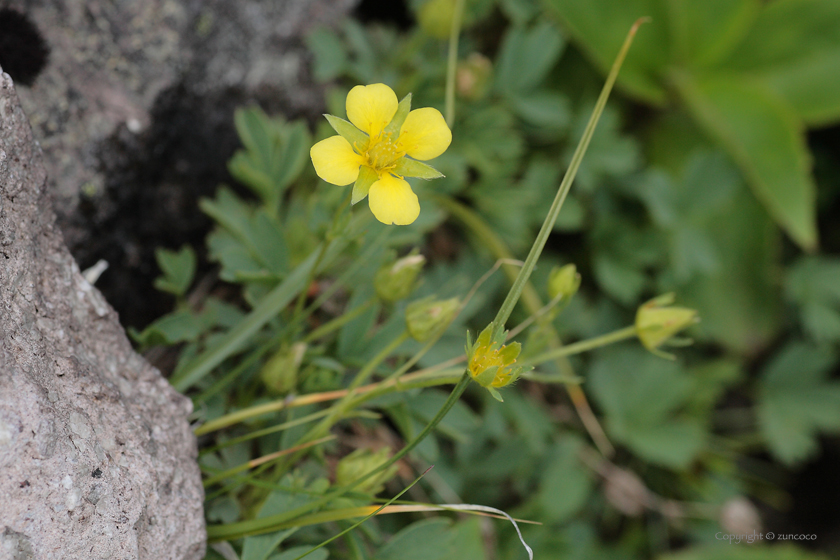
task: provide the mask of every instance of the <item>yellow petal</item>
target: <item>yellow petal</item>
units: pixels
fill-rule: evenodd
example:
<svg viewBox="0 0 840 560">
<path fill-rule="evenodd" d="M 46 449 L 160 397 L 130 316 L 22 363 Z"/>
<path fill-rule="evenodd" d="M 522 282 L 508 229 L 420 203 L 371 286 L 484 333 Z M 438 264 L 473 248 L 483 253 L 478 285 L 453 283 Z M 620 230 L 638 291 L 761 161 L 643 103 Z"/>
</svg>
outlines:
<svg viewBox="0 0 840 560">
<path fill-rule="evenodd" d="M 439 156 L 447 149 L 451 142 L 452 134 L 440 112 L 433 108 L 421 108 L 410 112 L 401 128 L 398 142 L 400 149 L 412 157 L 419 160 L 428 160 Z"/>
<path fill-rule="evenodd" d="M 346 100 L 346 110 L 348 119 L 358 128 L 367 133 L 372 139 L 376 136 L 385 128 L 395 115 L 398 107 L 398 101 L 396 95 L 391 88 L 384 84 L 373 84 L 365 86 L 355 86 L 348 94 Z"/>
<path fill-rule="evenodd" d="M 413 223 L 419 215 L 420 209 L 418 198 L 406 181 L 385 173 L 371 187 L 368 195 L 370 208 L 375 217 L 381 222 L 385 224 L 407 225 Z"/>
<path fill-rule="evenodd" d="M 321 178 L 330 183 L 341 186 L 347 185 L 356 181 L 360 166 L 363 162 L 362 156 L 356 154 L 348 141 L 340 136 L 333 136 L 317 143 L 310 149 L 310 155 L 317 174 Z"/>
</svg>

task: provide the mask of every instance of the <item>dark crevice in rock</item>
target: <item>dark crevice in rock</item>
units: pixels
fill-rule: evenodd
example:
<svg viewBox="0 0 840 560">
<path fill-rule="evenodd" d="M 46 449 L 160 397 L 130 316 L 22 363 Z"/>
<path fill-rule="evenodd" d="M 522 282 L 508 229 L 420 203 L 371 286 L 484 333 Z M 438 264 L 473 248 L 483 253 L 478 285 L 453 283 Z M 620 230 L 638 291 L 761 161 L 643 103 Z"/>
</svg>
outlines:
<svg viewBox="0 0 840 560">
<path fill-rule="evenodd" d="M 375 22 L 395 25 L 400 29 L 405 30 L 410 28 L 413 23 L 413 18 L 408 8 L 407 3 L 403 0 L 362 0 L 359 4 L 356 10 L 356 16 L 363 22 Z"/>
<path fill-rule="evenodd" d="M 44 38 L 36 26 L 25 14 L 10 8 L 0 8 L 0 65 L 4 72 L 8 73 L 16 83 L 31 86 L 37 77 L 46 65 L 49 57 L 49 48 Z"/>
</svg>

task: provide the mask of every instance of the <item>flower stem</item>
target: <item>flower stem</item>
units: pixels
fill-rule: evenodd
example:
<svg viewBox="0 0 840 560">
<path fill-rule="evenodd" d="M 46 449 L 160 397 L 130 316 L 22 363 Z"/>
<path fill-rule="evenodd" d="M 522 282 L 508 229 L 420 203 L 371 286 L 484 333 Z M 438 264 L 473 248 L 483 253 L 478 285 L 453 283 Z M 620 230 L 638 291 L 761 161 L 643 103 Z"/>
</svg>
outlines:
<svg viewBox="0 0 840 560">
<path fill-rule="evenodd" d="M 637 21 L 630 30 L 608 76 L 583 135 L 575 151 L 568 169 L 561 183 L 550 209 L 525 262 L 494 320 L 491 340 L 495 338 L 503 329 L 527 282 L 543 249 L 577 172 L 597 125 L 622 64 L 631 44 L 639 25 L 645 21 L 644 18 Z"/>
<path fill-rule="evenodd" d="M 450 32 L 447 69 L 445 96 L 445 119 L 450 129 L 452 128 L 455 114 L 455 84 L 457 64 L 458 46 L 465 0 L 455 0 L 455 5 L 451 29 Z"/>
<path fill-rule="evenodd" d="M 631 338 L 635 337 L 637 332 L 635 326 L 629 326 L 604 335 L 571 344 L 545 352 L 524 361 L 522 365 L 536 365 L 559 358 L 581 353 L 600 347 Z"/>
<path fill-rule="evenodd" d="M 401 459 L 417 446 L 440 422 L 459 399 L 470 382 L 471 378 L 465 371 L 441 408 L 435 416 L 415 438 L 382 464 L 351 483 L 326 494 L 322 497 L 304 505 L 289 510 L 279 514 L 258 519 L 222 525 L 212 525 L 207 528 L 208 539 L 212 542 L 223 540 L 230 540 L 250 535 L 261 534 L 274 531 L 278 525 L 323 507 L 357 487 L 366 480 L 383 471 Z"/>
</svg>

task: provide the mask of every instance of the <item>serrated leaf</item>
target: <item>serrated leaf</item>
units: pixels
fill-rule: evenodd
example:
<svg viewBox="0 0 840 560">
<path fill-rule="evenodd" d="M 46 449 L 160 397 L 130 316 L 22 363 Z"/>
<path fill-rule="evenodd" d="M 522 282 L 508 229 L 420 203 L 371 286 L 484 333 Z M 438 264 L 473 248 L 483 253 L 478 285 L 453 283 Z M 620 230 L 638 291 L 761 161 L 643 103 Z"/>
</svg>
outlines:
<svg viewBox="0 0 840 560">
<path fill-rule="evenodd" d="M 347 62 L 347 54 L 343 44 L 334 32 L 324 27 L 319 27 L 308 34 L 305 38 L 305 43 L 314 56 L 313 70 L 315 77 L 318 81 L 324 82 L 332 80 L 339 76 Z"/>
<path fill-rule="evenodd" d="M 273 555 L 267 560 L 295 560 L 312 549 L 312 546 L 299 546 L 290 548 L 278 554 Z M 312 552 L 304 557 L 308 560 L 325 560 L 329 557 L 329 553 L 328 549 L 322 547 Z"/>
<path fill-rule="evenodd" d="M 826 377 L 838 358 L 833 352 L 799 343 L 788 346 L 765 368 L 759 386 L 758 414 L 761 430 L 773 454 L 786 464 L 791 465 L 801 461 L 814 454 L 819 446 L 816 437 L 819 430 L 829 430 L 833 432 L 840 430 L 840 382 L 827 382 Z"/>
<path fill-rule="evenodd" d="M 568 98 L 560 93 L 549 91 L 536 91 L 531 93 L 515 96 L 510 99 L 511 106 L 518 117 L 531 125 L 555 131 L 563 130 L 570 124 L 572 113 Z"/>
<path fill-rule="evenodd" d="M 593 365 L 589 374 L 590 390 L 606 412 L 609 433 L 617 440 L 626 444 L 641 457 L 651 462 L 673 468 L 686 468 L 705 444 L 706 435 L 698 419 L 682 417 L 677 413 L 691 401 L 693 382 L 676 363 L 660 359 L 637 347 L 604 350 Z"/>
<path fill-rule="evenodd" d="M 582 442 L 570 434 L 565 434 L 562 440 L 554 446 L 549 455 L 550 459 L 541 477 L 538 499 L 541 508 L 552 522 L 562 522 L 571 518 L 585 505 L 594 486 L 594 482 L 591 475 L 586 466 L 582 464 L 578 455 L 583 446 Z"/>
<path fill-rule="evenodd" d="M 652 18 L 652 22 L 639 31 L 621 69 L 616 85 L 638 98 L 652 104 L 664 104 L 667 95 L 660 78 L 661 70 L 671 62 L 671 52 L 669 45 L 669 17 L 663 1 L 658 0 L 544 0 L 550 15 L 558 18 L 587 54 L 604 73 L 608 71 L 627 33 L 638 18 L 645 16 Z"/>
<path fill-rule="evenodd" d="M 146 327 L 141 333 L 132 329 L 130 333 L 133 339 L 143 346 L 168 345 L 197 340 L 200 335 L 207 330 L 208 326 L 196 315 L 188 311 L 176 311 L 158 319 Z"/>
<path fill-rule="evenodd" d="M 741 542 L 731 541 L 722 541 L 717 544 L 691 548 L 675 553 L 657 556 L 657 560 L 828 560 L 828 556 L 820 553 L 811 552 L 790 544 L 773 545 L 771 548 L 755 541 L 749 542 L 743 537 Z"/>
<path fill-rule="evenodd" d="M 823 125 L 836 121 L 840 116 L 840 98 L 835 94 L 840 88 L 840 4 L 834 0 L 779 0 L 765 4 L 747 35 L 724 65 L 726 69 L 747 73 L 761 81 L 787 100 L 801 118 L 810 124 Z"/>
<path fill-rule="evenodd" d="M 816 340 L 840 340 L 840 260 L 826 257 L 804 257 L 792 266 L 787 275 L 786 284 L 786 291 L 789 298 L 799 304 L 801 317 L 804 325 Z"/>
<path fill-rule="evenodd" d="M 672 38 L 675 57 L 694 68 L 711 66 L 728 56 L 750 30 L 761 7 L 760 0 L 706 0 L 699 2 L 692 0 L 670 0 L 666 3 L 668 7 L 669 23 L 673 28 Z"/>
<path fill-rule="evenodd" d="M 377 560 L 440 560 L 444 558 L 449 550 L 451 534 L 451 522 L 446 519 L 430 519 L 413 523 L 393 536 L 384 546 L 380 548 L 376 556 Z"/>
<path fill-rule="evenodd" d="M 529 29 L 513 27 L 509 29 L 503 40 L 496 67 L 496 88 L 502 92 L 512 94 L 522 93 L 532 89 L 541 83 L 562 53 L 565 43 L 561 32 L 550 22 L 542 21 Z"/>
<path fill-rule="evenodd" d="M 754 193 L 778 224 L 804 249 L 814 249 L 817 243 L 815 186 L 810 173 L 810 159 L 805 143 L 803 127 L 790 108 L 767 88 L 740 77 L 714 77 L 695 81 L 686 74 L 681 74 L 677 81 L 681 94 L 701 125 L 723 145 L 741 169 Z"/>
<path fill-rule="evenodd" d="M 184 245 L 178 252 L 160 248 L 156 249 L 155 254 L 158 265 L 165 276 L 156 279 L 154 284 L 157 289 L 171 293 L 177 296 L 183 296 L 189 288 L 192 283 L 197 264 L 197 260 L 195 252 L 190 245 Z"/>
</svg>

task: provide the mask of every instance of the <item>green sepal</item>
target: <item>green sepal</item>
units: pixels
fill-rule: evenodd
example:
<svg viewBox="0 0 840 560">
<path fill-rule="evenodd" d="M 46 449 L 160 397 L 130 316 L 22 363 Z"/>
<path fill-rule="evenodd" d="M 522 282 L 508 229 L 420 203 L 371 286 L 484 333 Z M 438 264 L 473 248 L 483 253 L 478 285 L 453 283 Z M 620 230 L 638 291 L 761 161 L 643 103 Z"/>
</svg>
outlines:
<svg viewBox="0 0 840 560">
<path fill-rule="evenodd" d="M 491 387 L 487 387 L 488 392 L 490 393 L 493 398 L 499 402 L 504 402 L 502 397 L 500 393 L 496 389 Z"/>
<path fill-rule="evenodd" d="M 445 176 L 433 167 L 421 162 L 403 156 L 397 163 L 391 173 L 404 177 L 413 177 L 427 180 L 441 178 Z"/>
<path fill-rule="evenodd" d="M 480 373 L 474 377 L 475 381 L 485 388 L 489 388 L 495 378 L 499 368 L 499 366 L 490 366 Z"/>
<path fill-rule="evenodd" d="M 349 142 L 357 151 L 362 152 L 367 149 L 369 141 L 369 137 L 363 132 L 357 128 L 351 123 L 343 119 L 326 113 L 324 116 L 335 131 Z"/>
<path fill-rule="evenodd" d="M 378 180 L 378 175 L 374 170 L 366 166 L 361 166 L 360 169 L 359 174 L 353 188 L 351 199 L 351 204 L 354 205 L 365 198 L 367 196 L 372 184 Z"/>
<path fill-rule="evenodd" d="M 409 93 L 399 102 L 397 110 L 391 121 L 384 130 L 385 133 L 399 133 L 400 130 L 411 108 L 412 93 Z"/>
</svg>

